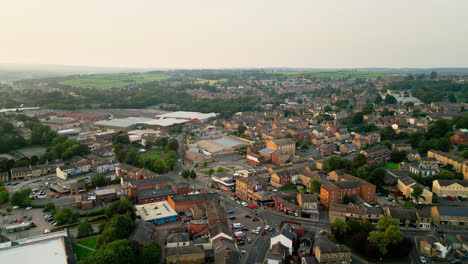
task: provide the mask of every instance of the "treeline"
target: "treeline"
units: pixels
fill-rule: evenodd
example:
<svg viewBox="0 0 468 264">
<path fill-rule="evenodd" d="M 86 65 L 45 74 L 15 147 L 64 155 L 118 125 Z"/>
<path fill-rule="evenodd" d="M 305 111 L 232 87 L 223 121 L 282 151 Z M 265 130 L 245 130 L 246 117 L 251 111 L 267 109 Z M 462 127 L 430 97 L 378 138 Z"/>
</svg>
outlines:
<svg viewBox="0 0 468 264">
<path fill-rule="evenodd" d="M 160 138 L 155 140 L 150 140 L 146 142 L 146 149 L 149 150 L 154 147 L 164 150 L 163 157 L 155 158 L 150 158 L 146 157 L 147 153 L 144 151 L 142 155 L 139 150 L 143 147 L 137 143 L 131 143 L 127 134 L 121 134 L 114 137 L 113 140 L 114 154 L 119 162 L 128 164 L 137 167 L 146 169 L 158 173 L 164 173 L 173 170 L 178 161 L 178 154 L 177 154 L 179 146 L 177 140 L 175 139 Z"/>
<path fill-rule="evenodd" d="M 404 81 L 393 82 L 386 86 L 386 89 L 395 90 L 411 90 L 413 95 L 425 103 L 429 104 L 429 103 L 441 101 L 447 96 L 450 102 L 468 102 L 468 83 L 458 83 L 451 80 L 402 80 Z"/>
<path fill-rule="evenodd" d="M 0 118 L 0 152 L 5 153 L 24 147 L 31 146 L 41 146 L 46 147 L 46 153 L 41 156 L 24 157 L 15 161 L 14 159 L 6 160 L 0 160 L 0 172 L 8 172 L 11 168 L 22 167 L 26 167 L 30 165 L 35 165 L 58 159 L 62 159 L 65 161 L 75 156 L 80 156 L 89 154 L 89 149 L 87 145 L 79 143 L 62 135 L 59 135 L 48 126 L 41 124 L 37 118 L 31 117 L 21 114 L 15 114 L 6 116 L 11 120 L 23 121 L 25 127 L 31 131 L 31 136 L 30 140 L 25 140 L 18 129 L 14 127 L 8 119 L 4 118 Z"/>
</svg>

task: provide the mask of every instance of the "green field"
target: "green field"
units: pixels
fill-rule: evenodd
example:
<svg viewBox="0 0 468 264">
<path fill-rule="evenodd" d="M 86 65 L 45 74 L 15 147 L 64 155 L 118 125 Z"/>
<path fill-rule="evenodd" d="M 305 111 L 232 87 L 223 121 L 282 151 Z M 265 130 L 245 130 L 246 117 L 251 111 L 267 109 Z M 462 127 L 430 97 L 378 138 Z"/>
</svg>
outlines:
<svg viewBox="0 0 468 264">
<path fill-rule="evenodd" d="M 216 84 L 216 83 L 221 82 L 225 82 L 229 80 L 225 78 L 217 80 L 211 80 L 199 78 L 198 78 L 195 80 L 199 83 L 204 83 L 208 82 L 210 86 L 211 85 Z"/>
<path fill-rule="evenodd" d="M 161 158 L 161 157 L 163 153 L 162 151 L 156 151 L 158 152 L 154 152 L 149 154 L 142 155 L 140 158 L 142 162 L 146 162 L 148 160 L 155 161 Z"/>
<path fill-rule="evenodd" d="M 92 253 L 93 251 L 90 250 L 82 247 L 75 244 L 72 244 L 73 249 L 77 257 L 78 262 L 79 261 L 88 257 L 88 255 Z"/>
<path fill-rule="evenodd" d="M 389 162 L 387 163 L 382 167 L 392 170 L 398 170 L 398 164 L 396 163 Z"/>
<path fill-rule="evenodd" d="M 87 247 L 95 249 L 97 245 L 97 236 L 93 237 L 79 241 L 78 243 Z"/>
<path fill-rule="evenodd" d="M 359 79 L 357 78 L 364 79 L 375 79 L 379 77 L 384 78 L 389 78 L 393 77 L 406 76 L 402 74 L 398 74 L 382 72 L 358 71 L 285 71 L 283 72 L 272 72 L 271 74 L 283 75 L 289 78 L 300 78 L 300 77 L 321 79 L 325 79 L 329 78 L 334 80 L 339 79 L 348 78 L 352 80 Z"/>
<path fill-rule="evenodd" d="M 111 74 L 102 74 L 90 75 L 78 76 L 71 79 L 59 82 L 60 84 L 65 85 L 69 85 L 73 87 L 82 88 L 88 88 L 107 89 L 117 87 L 122 87 L 144 83 L 158 80 L 162 80 L 170 77 L 170 75 L 166 73 L 160 72 L 150 72 L 146 73 L 133 73 Z"/>
</svg>

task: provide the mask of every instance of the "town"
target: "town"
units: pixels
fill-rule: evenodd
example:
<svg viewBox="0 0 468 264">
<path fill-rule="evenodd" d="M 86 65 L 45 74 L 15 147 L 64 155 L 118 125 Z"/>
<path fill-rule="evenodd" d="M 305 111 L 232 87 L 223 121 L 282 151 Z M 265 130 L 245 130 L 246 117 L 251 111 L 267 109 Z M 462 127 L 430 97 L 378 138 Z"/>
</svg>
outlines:
<svg viewBox="0 0 468 264">
<path fill-rule="evenodd" d="M 175 96 L 165 102 L 158 98 L 148 99 L 137 94 L 149 92 L 143 84 L 140 89 L 113 91 L 114 95 L 126 92 L 127 102 L 105 96 L 106 90 L 95 90 L 93 95 L 78 95 L 51 78 L 4 84 L 1 89 L 6 92 L 16 86 L 46 91 L 54 87 L 58 100 L 45 101 L 48 94 L 24 94 L 26 106 L 5 107 L 0 116 L 0 260 L 12 263 L 25 255 L 52 263 L 300 263 L 375 263 L 383 261 L 391 263 L 460 263 L 468 258 L 468 116 L 468 78 L 461 75 L 381 73 L 360 72 L 280 72 L 246 71 L 239 74 L 258 78 L 240 78 L 228 71 L 196 72 L 201 80 L 168 79 L 155 81 L 158 87 L 173 87 Z M 98 100 L 73 109 L 60 108 L 64 102 L 77 106 L 89 96 Z M 34 98 L 43 105 L 32 104 Z"/>
</svg>

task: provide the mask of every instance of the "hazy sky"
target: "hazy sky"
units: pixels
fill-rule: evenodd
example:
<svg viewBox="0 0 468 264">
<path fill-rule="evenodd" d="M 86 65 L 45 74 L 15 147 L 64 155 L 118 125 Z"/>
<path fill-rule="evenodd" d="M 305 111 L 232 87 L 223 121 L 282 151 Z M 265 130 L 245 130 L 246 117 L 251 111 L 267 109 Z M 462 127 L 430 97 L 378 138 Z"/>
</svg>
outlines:
<svg viewBox="0 0 468 264">
<path fill-rule="evenodd" d="M 92 66 L 176 68 L 287 67 L 335 68 L 340 67 L 468 67 L 468 0 L 251 0 L 17 0 L 0 0 L 0 63 L 85 65 Z"/>
</svg>

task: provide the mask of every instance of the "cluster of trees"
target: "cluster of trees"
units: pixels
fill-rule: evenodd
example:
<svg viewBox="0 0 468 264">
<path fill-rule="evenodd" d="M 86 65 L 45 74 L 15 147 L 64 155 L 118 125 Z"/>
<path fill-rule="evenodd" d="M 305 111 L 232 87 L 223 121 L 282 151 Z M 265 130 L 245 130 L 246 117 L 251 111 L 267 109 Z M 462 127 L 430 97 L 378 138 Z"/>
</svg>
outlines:
<svg viewBox="0 0 468 264">
<path fill-rule="evenodd" d="M 370 165 L 366 165 L 367 161 L 365 156 L 362 154 L 358 154 L 352 161 L 335 156 L 328 157 L 325 163 L 328 170 L 330 171 L 342 169 L 345 169 L 349 171 L 349 173 L 364 180 L 373 184 L 382 192 L 387 192 L 383 187 L 385 173 L 385 169 L 381 168 L 379 163 Z"/>
<path fill-rule="evenodd" d="M 443 101 L 446 97 L 452 102 L 468 102 L 468 84 L 460 82 L 455 82 L 451 80 L 402 80 L 404 81 L 393 82 L 386 87 L 386 89 L 397 90 L 411 90 L 413 95 L 425 103 L 429 104 L 433 102 Z M 456 92 L 457 96 L 454 96 Z"/>
<path fill-rule="evenodd" d="M 157 264 L 161 262 L 161 258 L 162 252 L 161 248 L 157 243 L 153 241 L 147 244 L 143 248 L 139 248 L 135 242 L 127 240 L 128 236 L 132 233 L 136 226 L 134 221 L 135 217 L 135 210 L 130 200 L 127 198 L 113 203 L 105 210 L 105 215 L 108 220 L 105 224 L 101 224 L 99 228 L 101 232 L 97 239 L 97 250 L 84 259 L 80 260 L 79 264 L 86 264 L 125 263 L 148 263 Z M 94 231 L 88 220 L 84 220 L 78 227 L 78 233 L 79 237 L 84 237 L 94 233 Z"/>
<path fill-rule="evenodd" d="M 3 180 L 0 180 L 0 206 L 9 201 L 9 197 L 10 195 L 9 191 L 5 188 Z"/>
<path fill-rule="evenodd" d="M 186 179 L 190 178 L 195 179 L 196 179 L 197 175 L 195 171 L 193 170 L 183 170 L 181 174 L 182 177 Z M 212 169 L 211 168 L 212 172 L 210 175 L 214 173 L 214 170 Z"/>
<path fill-rule="evenodd" d="M 61 83 L 67 78 L 49 78 L 43 81 L 58 90 L 45 92 L 43 89 L 31 88 L 26 88 L 21 90 L 16 93 L 5 93 L 5 98 L 2 99 L 12 105 L 19 105 L 22 103 L 32 106 L 41 106 L 56 109 L 71 109 L 89 108 L 91 104 L 98 105 L 102 108 L 143 108 L 164 103 L 177 105 L 174 110 L 209 112 L 213 112 L 220 113 L 221 118 L 228 117 L 237 112 L 253 110 L 256 104 L 261 100 L 260 96 L 241 96 L 234 98 L 224 99 L 218 98 L 214 99 L 198 98 L 187 93 L 186 90 L 197 89 L 205 85 L 201 84 L 194 85 L 189 83 L 184 82 L 177 86 L 169 88 L 164 81 L 156 81 L 137 84 L 139 83 L 130 82 L 128 87 L 118 87 L 110 89 L 101 89 L 77 88 Z M 70 93 L 74 93 L 78 96 L 69 96 Z M 17 101 L 21 97 L 21 102 Z"/>
<path fill-rule="evenodd" d="M 163 158 L 153 159 L 145 157 L 140 154 L 139 150 L 142 146 L 136 143 L 131 144 L 127 134 L 121 134 L 114 137 L 113 142 L 115 156 L 119 162 L 126 163 L 138 167 L 147 169 L 158 173 L 162 173 L 173 170 L 177 163 L 178 159 L 178 154 L 177 154 L 179 147 L 177 140 L 173 139 L 162 138 L 154 140 L 147 141 L 146 144 L 147 149 L 150 149 L 155 146 L 161 149 L 165 150 Z"/>
<path fill-rule="evenodd" d="M 379 220 L 377 225 L 375 226 L 371 223 L 366 221 L 362 222 L 352 219 L 350 219 L 345 222 L 338 218 L 333 222 L 331 230 L 337 242 L 345 244 L 370 259 L 375 260 L 384 256 L 392 258 L 399 258 L 407 256 L 411 249 L 411 241 L 403 236 L 398 224 L 398 220 L 392 218 L 387 216 L 382 216 Z"/>
<path fill-rule="evenodd" d="M 30 190 L 32 189 L 25 189 L 14 193 L 13 194 L 11 198 L 11 204 L 15 206 L 19 206 L 24 208 L 27 207 L 31 206 L 32 202 L 32 201 L 29 197 L 32 191 Z"/>
<path fill-rule="evenodd" d="M 77 212 L 73 212 L 71 209 L 67 208 L 62 208 L 54 215 L 56 222 L 57 220 L 57 225 L 62 225 L 71 223 L 75 223 L 79 221 L 79 213 Z"/>
</svg>

